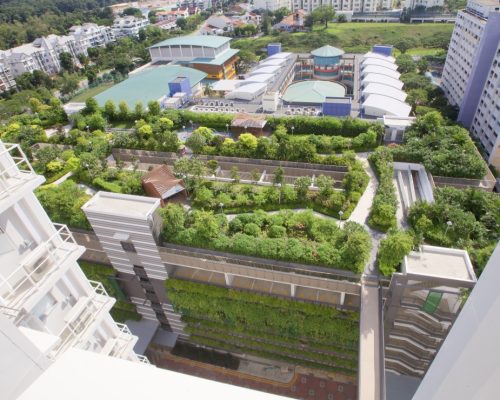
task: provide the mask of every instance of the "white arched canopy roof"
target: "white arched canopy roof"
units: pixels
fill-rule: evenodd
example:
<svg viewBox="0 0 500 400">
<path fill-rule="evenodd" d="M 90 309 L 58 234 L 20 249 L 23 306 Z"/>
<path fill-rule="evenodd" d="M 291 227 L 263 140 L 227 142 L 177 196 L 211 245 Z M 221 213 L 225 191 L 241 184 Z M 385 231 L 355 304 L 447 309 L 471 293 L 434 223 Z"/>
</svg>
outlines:
<svg viewBox="0 0 500 400">
<path fill-rule="evenodd" d="M 390 97 L 376 94 L 372 94 L 367 97 L 367 99 L 363 102 L 362 107 L 365 115 L 369 116 L 382 117 L 385 115 L 401 117 L 408 117 L 411 111 L 411 106 L 403 102 L 397 100 Z"/>
<path fill-rule="evenodd" d="M 395 79 L 399 79 L 401 75 L 400 73 L 392 69 L 387 68 L 380 66 L 373 65 L 369 65 L 364 68 L 361 73 L 361 77 L 371 73 L 379 74 L 387 76 Z"/>
<path fill-rule="evenodd" d="M 267 87 L 267 83 L 249 83 L 251 84 L 241 86 L 229 93 L 224 96 L 228 99 L 232 99 L 249 100 L 247 101 L 253 100 L 261 94 L 263 94 Z"/>
<path fill-rule="evenodd" d="M 398 68 L 397 64 L 384 60 L 377 58 L 366 58 L 362 61 L 361 66 L 362 70 L 363 69 L 371 65 L 375 65 L 387 68 L 394 70 L 397 70 Z"/>
<path fill-rule="evenodd" d="M 365 58 L 376 58 L 381 60 L 385 60 L 392 63 L 395 63 L 395 58 L 391 56 L 387 56 L 379 53 L 369 52 L 364 55 Z"/>
<path fill-rule="evenodd" d="M 274 74 L 280 70 L 282 68 L 279 66 L 258 66 L 251 72 L 250 72 L 249 76 L 266 73 L 267 74 Z"/>
<path fill-rule="evenodd" d="M 280 66 L 286 63 L 287 60 L 285 59 L 275 58 L 277 59 L 266 59 L 259 63 L 257 67 L 257 68 L 261 66 L 273 66 L 278 65 Z"/>
<path fill-rule="evenodd" d="M 280 52 L 266 58 L 264 61 L 272 59 L 285 59 L 291 56 L 293 54 L 289 52 Z"/>
<path fill-rule="evenodd" d="M 256 74 L 246 78 L 245 80 L 241 80 L 238 86 L 238 87 L 252 83 L 266 83 L 273 80 L 275 76 L 275 74 Z"/>
<path fill-rule="evenodd" d="M 371 83 L 379 83 L 388 86 L 393 87 L 400 90 L 402 89 L 404 84 L 400 80 L 389 77 L 388 76 L 374 73 L 371 73 L 364 76 L 361 81 L 363 87 Z"/>
<path fill-rule="evenodd" d="M 371 94 L 377 94 L 387 96 L 403 102 L 407 99 L 407 95 L 404 91 L 385 85 L 378 83 L 369 83 L 362 91 L 362 96 L 366 97 Z"/>
</svg>

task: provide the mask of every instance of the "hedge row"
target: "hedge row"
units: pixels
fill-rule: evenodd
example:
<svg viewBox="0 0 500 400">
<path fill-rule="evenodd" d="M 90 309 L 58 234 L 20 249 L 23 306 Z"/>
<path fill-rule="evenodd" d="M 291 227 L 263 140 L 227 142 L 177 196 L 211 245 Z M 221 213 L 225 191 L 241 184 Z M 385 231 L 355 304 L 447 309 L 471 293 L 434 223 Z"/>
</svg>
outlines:
<svg viewBox="0 0 500 400">
<path fill-rule="evenodd" d="M 396 215 L 398 204 L 395 188 L 393 182 L 393 177 L 394 171 L 392 154 L 389 148 L 381 147 L 369 156 L 369 160 L 373 165 L 378 177 L 379 183 L 372 205 L 368 221 L 369 225 L 373 228 L 385 232 L 397 225 Z"/>
</svg>

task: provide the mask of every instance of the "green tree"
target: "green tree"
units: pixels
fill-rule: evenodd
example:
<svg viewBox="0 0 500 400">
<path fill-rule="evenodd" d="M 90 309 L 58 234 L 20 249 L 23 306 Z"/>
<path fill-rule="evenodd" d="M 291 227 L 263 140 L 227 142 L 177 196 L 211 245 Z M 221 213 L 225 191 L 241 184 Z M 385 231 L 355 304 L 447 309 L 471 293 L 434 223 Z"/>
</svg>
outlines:
<svg viewBox="0 0 500 400">
<path fill-rule="evenodd" d="M 213 239 L 217 237 L 219 233 L 219 225 L 213 213 L 214 212 L 202 211 L 195 211 L 193 214 L 193 219 L 194 221 L 192 225 L 196 232 L 196 234 L 202 241 L 206 242 Z"/>
<path fill-rule="evenodd" d="M 240 177 L 239 170 L 237 166 L 232 166 L 230 170 L 230 177 L 234 183 L 238 183 L 240 179 Z"/>
<path fill-rule="evenodd" d="M 199 154 L 207 143 L 206 139 L 202 134 L 196 133 L 192 133 L 185 143 L 187 147 L 188 147 L 192 150 L 194 154 Z"/>
<path fill-rule="evenodd" d="M 311 13 L 314 22 L 320 22 L 324 24 L 326 29 L 328 28 L 328 23 L 334 19 L 335 17 L 335 11 L 333 7 L 331 6 L 321 6 L 317 8 Z"/>
<path fill-rule="evenodd" d="M 67 95 L 72 93 L 76 91 L 78 89 L 79 85 L 79 79 L 77 75 L 73 74 L 69 74 L 65 71 L 62 76 L 59 79 L 59 84 L 60 90 L 63 95 Z"/>
<path fill-rule="evenodd" d="M 72 73 L 75 71 L 75 67 L 72 55 L 70 53 L 66 52 L 61 52 L 59 55 L 59 59 L 61 68 L 65 71 Z"/>
<path fill-rule="evenodd" d="M 284 180 L 284 171 L 282 167 L 278 167 L 274 172 L 273 180 L 273 184 L 276 185 L 282 185 L 282 184 Z"/>
<path fill-rule="evenodd" d="M 160 114 L 160 105 L 158 101 L 149 101 L 148 104 L 148 110 L 150 114 L 156 116 Z"/>
<path fill-rule="evenodd" d="M 116 117 L 116 107 L 114 102 L 110 99 L 105 102 L 104 109 L 104 115 L 111 121 L 115 119 Z"/>
<path fill-rule="evenodd" d="M 395 272 L 398 265 L 402 262 L 404 257 L 412 250 L 414 240 L 411 234 L 404 231 L 394 230 L 389 232 L 386 238 L 381 241 L 378 253 L 378 263 L 380 271 L 384 276 L 390 276 Z"/>
<path fill-rule="evenodd" d="M 119 105 L 119 109 L 118 118 L 122 121 L 127 121 L 130 117 L 130 111 L 128 106 L 126 102 L 124 101 L 120 101 Z"/>
<path fill-rule="evenodd" d="M 398 66 L 399 71 L 403 74 L 414 72 L 416 71 L 416 65 L 411 56 L 406 54 L 400 54 L 396 59 L 396 63 Z"/>
<path fill-rule="evenodd" d="M 307 194 L 312 183 L 312 179 L 308 176 L 302 176 L 304 177 L 299 177 L 295 180 L 294 185 L 299 199 L 306 199 Z"/>
<path fill-rule="evenodd" d="M 99 111 L 99 106 L 96 100 L 92 97 L 89 97 L 85 102 L 85 108 L 82 110 L 84 115 L 85 114 L 88 115 L 93 114 Z"/>
</svg>

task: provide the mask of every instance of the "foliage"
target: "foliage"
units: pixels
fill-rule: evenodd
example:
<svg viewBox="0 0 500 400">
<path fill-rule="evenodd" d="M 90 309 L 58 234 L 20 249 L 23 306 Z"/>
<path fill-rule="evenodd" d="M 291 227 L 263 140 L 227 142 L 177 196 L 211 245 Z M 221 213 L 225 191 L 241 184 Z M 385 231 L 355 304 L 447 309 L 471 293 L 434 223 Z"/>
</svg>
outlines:
<svg viewBox="0 0 500 400">
<path fill-rule="evenodd" d="M 462 190 L 449 187 L 436 188 L 434 192 L 435 203 L 417 203 L 410 208 L 408 220 L 413 229 L 429 243 L 447 247 L 464 248 L 471 252 L 473 262 L 480 272 L 481 271 L 500 236 L 500 198 L 497 194 L 470 188 Z M 452 223 L 448 227 L 448 221 Z"/>
<path fill-rule="evenodd" d="M 394 185 L 393 184 L 393 161 L 391 151 L 385 147 L 381 147 L 369 156 L 369 160 L 373 165 L 377 174 L 379 182 L 376 193 L 374 197 L 368 221 L 370 226 L 384 232 L 392 228 L 396 227 L 396 213 L 398 204 Z"/>
<path fill-rule="evenodd" d="M 216 215 L 211 212 L 203 211 L 196 211 L 190 216 L 184 216 L 184 229 L 180 229 L 177 225 L 175 233 L 170 227 L 163 238 L 172 242 L 186 245 L 280 260 L 323 265 L 341 269 L 348 269 L 357 273 L 362 271 L 365 263 L 368 259 L 371 246 L 371 242 L 368 233 L 358 224 L 351 222 L 346 223 L 344 229 L 338 228 L 335 222 L 316 217 L 310 211 L 294 213 L 287 211 L 271 215 L 262 211 L 258 211 L 250 214 L 242 214 L 233 219 L 229 225 L 224 215 Z M 270 237 L 276 235 L 277 227 L 286 228 L 286 236 L 277 238 Z M 180 214 L 178 207 L 174 214 Z M 268 234 L 272 226 L 273 234 Z M 177 221 L 182 219 L 177 217 Z"/>
<path fill-rule="evenodd" d="M 345 372 L 356 370 L 356 361 L 353 350 L 357 348 L 358 334 L 358 313 L 337 310 L 332 307 L 272 297 L 264 294 L 250 293 L 198 283 L 184 281 L 170 278 L 166 283 L 167 295 L 172 302 L 176 311 L 180 312 L 184 321 L 188 323 L 188 331 L 194 332 L 198 339 L 221 338 L 233 348 L 243 347 L 264 350 L 274 358 L 280 359 L 280 355 L 309 359 L 313 358 L 317 360 L 319 365 L 326 364 L 337 366 Z M 218 344 L 218 340 L 206 343 L 213 346 Z M 294 358 L 295 363 L 303 363 Z"/>
<path fill-rule="evenodd" d="M 412 235 L 404 231 L 395 230 L 391 230 L 386 237 L 381 242 L 378 251 L 377 258 L 380 272 L 386 276 L 391 276 L 403 260 L 404 257 L 413 249 L 414 239 Z"/>
<path fill-rule="evenodd" d="M 44 186 L 36 190 L 36 195 L 52 221 L 64 224 L 73 227 L 85 229 L 91 228 L 81 208 L 81 206 L 91 198 L 71 180 L 67 180 L 58 186 L 50 185 Z"/>
<path fill-rule="evenodd" d="M 405 133 L 405 143 L 392 149 L 394 160 L 421 163 L 434 175 L 478 179 L 483 177 L 486 172 L 486 166 L 470 137 L 466 129 L 456 126 L 445 126 L 442 116 L 437 112 L 433 111 L 417 118 L 417 122 Z"/>
<path fill-rule="evenodd" d="M 85 261 L 79 261 L 79 264 L 87 279 L 100 282 L 102 283 L 106 291 L 109 295 L 117 300 L 110 312 L 114 320 L 120 323 L 124 323 L 128 320 L 138 321 L 142 319 L 141 315 L 137 313 L 136 306 L 127 300 L 116 279 L 117 273 L 111 266 L 90 263 Z"/>
</svg>

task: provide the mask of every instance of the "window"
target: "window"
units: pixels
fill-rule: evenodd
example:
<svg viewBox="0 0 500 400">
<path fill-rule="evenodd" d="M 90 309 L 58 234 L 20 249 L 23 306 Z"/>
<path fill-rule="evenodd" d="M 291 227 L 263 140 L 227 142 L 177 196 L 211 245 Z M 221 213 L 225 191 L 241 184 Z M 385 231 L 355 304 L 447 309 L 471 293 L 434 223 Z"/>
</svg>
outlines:
<svg viewBox="0 0 500 400">
<path fill-rule="evenodd" d="M 137 253 L 137 252 L 134 245 L 130 242 L 120 241 L 120 243 L 124 251 L 130 252 Z"/>
</svg>

